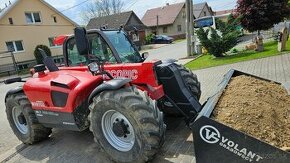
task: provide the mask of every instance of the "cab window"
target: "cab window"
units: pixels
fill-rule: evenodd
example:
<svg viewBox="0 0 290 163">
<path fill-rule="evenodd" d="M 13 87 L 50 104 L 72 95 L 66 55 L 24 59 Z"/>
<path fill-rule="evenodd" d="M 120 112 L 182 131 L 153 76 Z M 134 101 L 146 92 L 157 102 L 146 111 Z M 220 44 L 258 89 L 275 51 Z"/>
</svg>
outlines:
<svg viewBox="0 0 290 163">
<path fill-rule="evenodd" d="M 107 44 L 102 37 L 98 34 L 90 34 L 88 36 L 90 47 L 90 52 L 87 57 L 79 54 L 77 49 L 75 40 L 74 38 L 69 40 L 67 45 L 68 63 L 70 66 L 74 66 L 87 65 L 94 61 L 91 59 L 100 59 L 103 61 L 110 63 L 116 63 L 116 60 L 111 50 Z"/>
<path fill-rule="evenodd" d="M 133 46 L 130 42 L 126 36 L 123 32 L 115 31 L 104 31 L 104 33 L 108 38 L 117 52 L 119 56 L 122 63 L 139 63 L 143 61 L 138 51 Z"/>
</svg>

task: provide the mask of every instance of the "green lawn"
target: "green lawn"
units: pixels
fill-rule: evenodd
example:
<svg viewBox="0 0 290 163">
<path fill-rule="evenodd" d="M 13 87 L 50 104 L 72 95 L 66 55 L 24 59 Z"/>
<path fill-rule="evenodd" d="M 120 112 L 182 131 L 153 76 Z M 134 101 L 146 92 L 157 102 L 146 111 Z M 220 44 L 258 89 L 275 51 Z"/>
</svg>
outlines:
<svg viewBox="0 0 290 163">
<path fill-rule="evenodd" d="M 277 51 L 277 42 L 272 41 L 272 42 L 265 43 L 264 46 L 265 50 L 263 52 L 247 51 L 242 51 L 235 55 L 227 56 L 220 58 L 216 58 L 211 55 L 206 55 L 202 56 L 197 59 L 192 61 L 187 64 L 186 63 L 186 67 L 191 69 L 194 70 L 200 69 L 217 66 L 222 65 L 235 63 L 245 61 L 261 58 L 278 55 L 281 54 L 281 53 Z M 290 51 L 290 39 L 287 43 L 287 50 L 285 51 Z"/>
</svg>

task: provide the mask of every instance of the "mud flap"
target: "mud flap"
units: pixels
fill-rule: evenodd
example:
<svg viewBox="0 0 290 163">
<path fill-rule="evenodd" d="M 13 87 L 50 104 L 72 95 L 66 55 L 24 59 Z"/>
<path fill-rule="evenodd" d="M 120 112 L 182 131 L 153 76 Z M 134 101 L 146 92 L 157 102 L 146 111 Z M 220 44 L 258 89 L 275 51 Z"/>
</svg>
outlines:
<svg viewBox="0 0 290 163">
<path fill-rule="evenodd" d="M 195 149 L 196 161 L 198 163 L 247 163 L 251 162 L 266 163 L 290 163 L 290 153 L 288 153 L 275 147 L 263 142 L 227 126 L 224 125 L 204 116 L 202 116 L 189 126 L 192 128 Z"/>
</svg>

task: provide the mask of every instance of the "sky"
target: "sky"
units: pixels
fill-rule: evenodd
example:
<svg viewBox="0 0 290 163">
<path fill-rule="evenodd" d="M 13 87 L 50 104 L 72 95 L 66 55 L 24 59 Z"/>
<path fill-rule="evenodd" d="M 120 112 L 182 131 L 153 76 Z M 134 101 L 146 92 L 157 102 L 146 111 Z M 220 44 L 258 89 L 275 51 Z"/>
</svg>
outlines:
<svg viewBox="0 0 290 163">
<path fill-rule="evenodd" d="M 79 24 L 83 24 L 82 18 L 81 14 L 86 8 L 90 1 L 94 1 L 92 0 L 87 0 L 89 1 L 78 6 L 68 10 L 67 9 L 72 7 L 85 1 L 86 0 L 44 0 L 60 11 L 71 19 Z M 171 4 L 176 3 L 185 2 L 185 0 L 124 0 L 125 3 L 124 10 L 127 11 L 133 10 L 138 16 L 141 19 L 144 15 L 147 9 L 155 8 L 164 6 L 167 3 Z M 196 3 L 207 2 L 213 9 L 215 11 L 230 9 L 234 8 L 236 5 L 236 1 L 238 0 L 193 0 L 194 5 Z M 0 0 L 0 8 L 4 8 L 6 3 L 8 4 L 9 0 L 4 0 Z M 12 2 L 15 0 L 10 0 Z"/>
</svg>

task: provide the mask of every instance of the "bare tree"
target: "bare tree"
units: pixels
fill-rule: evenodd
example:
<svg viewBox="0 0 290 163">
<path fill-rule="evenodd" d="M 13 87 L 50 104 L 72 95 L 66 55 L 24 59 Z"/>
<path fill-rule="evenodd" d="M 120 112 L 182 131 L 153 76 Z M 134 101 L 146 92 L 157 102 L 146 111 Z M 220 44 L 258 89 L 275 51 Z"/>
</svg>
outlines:
<svg viewBox="0 0 290 163">
<path fill-rule="evenodd" d="M 87 23 L 91 18 L 105 16 L 122 12 L 123 10 L 124 4 L 123 0 L 94 0 L 94 1 L 87 5 L 84 9 L 82 13 L 82 15 L 83 23 Z"/>
<path fill-rule="evenodd" d="M 83 22 L 81 23 L 86 24 L 87 24 L 91 18 L 97 17 L 101 16 L 100 13 L 95 5 L 92 4 L 94 3 L 91 3 L 87 5 L 86 6 L 81 13 L 82 20 Z"/>
<path fill-rule="evenodd" d="M 113 0 L 112 3 L 113 14 L 114 13 L 118 13 L 122 12 L 122 10 L 124 6 L 124 2 L 121 0 Z"/>
</svg>

